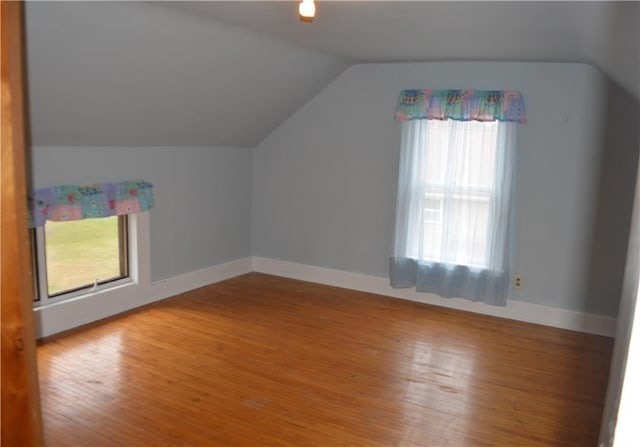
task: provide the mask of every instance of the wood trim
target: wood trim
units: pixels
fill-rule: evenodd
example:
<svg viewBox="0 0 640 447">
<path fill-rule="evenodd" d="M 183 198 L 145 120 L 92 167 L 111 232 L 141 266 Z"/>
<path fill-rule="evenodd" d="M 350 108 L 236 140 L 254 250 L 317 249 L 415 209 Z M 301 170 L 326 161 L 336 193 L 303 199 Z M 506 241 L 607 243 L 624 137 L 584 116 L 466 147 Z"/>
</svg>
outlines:
<svg viewBox="0 0 640 447">
<path fill-rule="evenodd" d="M 43 446 L 43 441 L 38 378 L 35 354 L 35 345 L 33 315 L 31 308 L 33 289 L 30 241 L 27 228 L 25 146 L 26 115 L 25 108 L 23 2 L 2 1 L 0 6 L 1 36 L 1 88 L 2 96 L 1 143 L 1 225 L 0 240 L 2 245 L 0 286 L 1 296 L 1 446 Z"/>
<path fill-rule="evenodd" d="M 120 278 L 125 277 L 129 277 L 129 237 L 128 232 L 129 226 L 128 215 L 119 215 L 118 218 L 118 228 L 119 248 L 120 270 Z"/>
</svg>

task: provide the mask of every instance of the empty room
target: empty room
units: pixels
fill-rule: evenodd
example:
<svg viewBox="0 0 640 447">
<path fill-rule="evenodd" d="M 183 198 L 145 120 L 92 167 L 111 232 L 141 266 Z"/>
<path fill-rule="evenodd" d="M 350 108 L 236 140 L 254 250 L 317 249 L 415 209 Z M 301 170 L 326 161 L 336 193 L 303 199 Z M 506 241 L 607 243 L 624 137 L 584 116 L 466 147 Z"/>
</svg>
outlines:
<svg viewBox="0 0 640 447">
<path fill-rule="evenodd" d="M 2 446 L 429 446 L 634 446 L 640 434 L 633 421 L 640 399 L 640 334 L 636 308 L 640 245 L 637 184 L 640 137 L 640 2 L 301 1 L 2 2 Z"/>
</svg>

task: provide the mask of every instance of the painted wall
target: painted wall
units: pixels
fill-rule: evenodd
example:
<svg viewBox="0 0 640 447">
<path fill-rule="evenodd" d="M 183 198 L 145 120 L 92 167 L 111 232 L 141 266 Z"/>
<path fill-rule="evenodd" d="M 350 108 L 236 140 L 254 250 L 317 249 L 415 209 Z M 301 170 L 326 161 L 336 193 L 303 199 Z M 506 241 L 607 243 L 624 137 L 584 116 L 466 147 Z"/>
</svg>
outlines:
<svg viewBox="0 0 640 447">
<path fill-rule="evenodd" d="M 254 157 L 252 249 L 253 255 L 383 277 L 388 276 L 387 263 L 393 228 L 400 127 L 392 118 L 398 93 L 405 88 L 453 88 L 516 89 L 523 92 L 530 122 L 519 129 L 518 169 L 515 256 L 515 271 L 524 275 L 524 290 L 510 292 L 509 299 L 578 311 L 592 311 L 611 316 L 617 315 L 618 296 L 595 302 L 587 301 L 592 243 L 597 212 L 606 110 L 606 79 L 597 69 L 583 64 L 444 62 L 440 63 L 367 64 L 352 66 L 264 140 L 256 149 Z M 599 256 L 624 260 L 625 255 L 601 246 Z"/>
<path fill-rule="evenodd" d="M 640 172 L 635 181 L 635 196 L 631 198 L 633 206 L 629 206 L 623 216 L 628 217 L 633 209 L 633 215 L 628 246 L 626 264 L 619 274 L 624 274 L 624 280 L 621 289 L 620 312 L 617 322 L 616 338 L 611 363 L 607 395 L 604 406 L 599 445 L 601 447 L 611 446 L 615 435 L 615 446 L 632 445 L 632 437 L 624 439 L 631 427 L 628 422 L 637 420 L 637 411 L 630 414 L 625 413 L 634 409 L 619 405 L 623 399 L 637 400 L 637 396 L 627 395 L 626 386 L 637 386 L 637 376 L 629 376 L 628 362 L 636 365 L 640 363 L 636 357 L 639 353 L 632 351 L 633 342 L 640 330 L 640 309 L 637 304 L 640 287 Z M 607 142 L 612 144 L 606 148 L 608 152 L 616 147 L 627 148 L 629 152 L 637 152 L 640 148 L 640 130 L 637 125 L 640 120 L 640 103 L 622 91 L 617 90 L 615 86 L 610 97 L 610 121 Z M 618 165 L 618 172 L 622 175 L 628 170 L 633 170 L 635 166 L 640 171 L 640 166 L 637 162 L 630 167 Z M 610 220 L 618 220 L 617 216 L 610 214 Z M 622 417 L 622 427 L 616 427 Z"/>
<path fill-rule="evenodd" d="M 81 184 L 142 178 L 153 183 L 156 206 L 150 213 L 151 280 L 156 281 L 249 256 L 251 248 L 251 190 L 252 150 L 239 148 L 146 147 L 36 147 L 32 150 L 33 183 L 37 188 L 59 184 Z"/>
<path fill-rule="evenodd" d="M 587 310 L 593 313 L 604 313 L 616 303 L 621 295 L 627 250 L 632 214 L 640 141 L 640 102 L 616 84 L 611 83 L 608 90 L 607 101 L 607 123 L 601 168 L 594 236 L 592 241 L 586 298 Z"/>
<path fill-rule="evenodd" d="M 632 226 L 620 308 L 616 338 L 612 357 L 608 389 L 604 407 L 599 446 L 606 447 L 611 446 L 614 435 L 618 446 L 631 445 L 631 438 L 619 439 L 631 432 L 638 432 L 628 425 L 631 420 L 637 421 L 637 413 L 626 414 L 618 413 L 628 409 L 620 405 L 622 400 L 637 401 L 637 395 L 625 395 L 628 387 L 638 387 L 638 376 L 627 375 L 632 372 L 628 369 L 631 364 L 635 369 L 639 363 L 637 358 L 639 351 L 632 351 L 632 347 L 637 345 L 638 338 L 637 334 L 640 329 L 640 309 L 637 304 L 640 288 L 640 177 L 639 175 L 634 207 L 634 222 Z M 624 418 L 623 433 L 619 433 L 616 425 L 620 417 Z"/>
</svg>

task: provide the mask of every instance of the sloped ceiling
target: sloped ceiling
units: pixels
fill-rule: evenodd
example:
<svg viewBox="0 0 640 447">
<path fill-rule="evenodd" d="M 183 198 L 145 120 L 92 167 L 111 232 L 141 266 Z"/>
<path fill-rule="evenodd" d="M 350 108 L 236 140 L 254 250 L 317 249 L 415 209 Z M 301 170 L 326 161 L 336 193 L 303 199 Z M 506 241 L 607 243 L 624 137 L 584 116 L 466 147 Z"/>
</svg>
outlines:
<svg viewBox="0 0 640 447">
<path fill-rule="evenodd" d="M 305 49 L 282 40 L 267 37 L 154 3 L 116 2 L 29 2 L 26 9 L 27 52 L 32 144 L 43 146 L 225 146 L 254 147 L 270 132 L 347 67 L 348 63 L 340 57 Z"/>
<path fill-rule="evenodd" d="M 101 3 L 29 2 L 27 6 L 27 40 L 32 136 L 35 145 L 109 145 L 254 146 L 351 63 L 450 60 L 496 60 L 592 63 L 636 98 L 640 97 L 640 2 L 330 2 L 319 0 L 317 19 L 311 24 L 298 22 L 295 2 L 205 2 Z"/>
</svg>

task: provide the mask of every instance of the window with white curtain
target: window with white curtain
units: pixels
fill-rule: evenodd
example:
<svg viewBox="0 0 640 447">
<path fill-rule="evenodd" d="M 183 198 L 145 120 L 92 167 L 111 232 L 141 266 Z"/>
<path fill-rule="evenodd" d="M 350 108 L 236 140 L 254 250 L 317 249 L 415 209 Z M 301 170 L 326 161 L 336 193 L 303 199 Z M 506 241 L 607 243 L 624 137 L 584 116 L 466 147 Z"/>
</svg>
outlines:
<svg viewBox="0 0 640 447">
<path fill-rule="evenodd" d="M 390 262 L 390 283 L 393 288 L 415 287 L 417 292 L 431 292 L 443 297 L 460 297 L 495 305 L 505 305 L 510 281 L 509 263 L 515 158 L 515 135 L 517 123 L 527 122 L 521 92 L 509 90 L 452 90 L 410 89 L 401 92 L 394 117 L 402 124 L 394 241 Z"/>
<path fill-rule="evenodd" d="M 490 209 L 492 201 L 496 200 L 495 172 L 498 122 L 429 121 L 410 121 L 406 127 L 424 127 L 418 130 L 427 141 L 417 141 L 418 146 L 413 150 L 424 151 L 422 171 L 415 186 L 423 199 L 421 207 L 422 216 L 416 224 L 416 230 L 407 241 L 407 251 L 411 257 L 455 265 L 464 265 L 476 268 L 489 268 Z M 407 129 L 409 133 L 415 130 Z"/>
<path fill-rule="evenodd" d="M 513 186 L 515 123 L 497 121 L 413 120 L 402 123 L 402 133 L 395 243 L 391 261 L 391 282 L 394 287 L 416 287 L 417 291 L 430 292 L 446 297 L 461 297 L 504 306 L 510 277 L 508 262 L 510 229 L 511 197 Z"/>
</svg>

